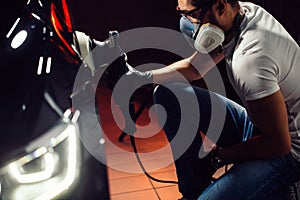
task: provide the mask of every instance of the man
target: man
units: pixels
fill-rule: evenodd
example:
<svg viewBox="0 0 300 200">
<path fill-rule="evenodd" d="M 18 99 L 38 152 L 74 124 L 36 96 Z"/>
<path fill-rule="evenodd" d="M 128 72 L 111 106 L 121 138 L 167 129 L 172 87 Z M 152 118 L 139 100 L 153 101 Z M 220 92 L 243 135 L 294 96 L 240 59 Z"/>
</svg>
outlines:
<svg viewBox="0 0 300 200">
<path fill-rule="evenodd" d="M 300 90 L 298 74 L 300 74 L 300 48 L 290 35 L 277 20 L 261 7 L 252 3 L 233 0 L 178 0 L 177 10 L 191 23 L 195 28 L 194 32 L 189 35 L 195 39 L 194 44 L 197 51 L 190 57 L 174 63 L 164 68 L 145 72 L 134 71 L 128 74 L 131 79 L 150 80 L 156 83 L 167 83 L 156 88 L 154 95 L 155 103 L 160 104 L 164 107 L 167 117 L 163 127 L 171 144 L 178 131 L 181 118 L 180 103 L 171 91 L 176 91 L 187 98 L 195 93 L 199 104 L 199 108 L 191 108 L 189 112 L 200 112 L 199 126 L 196 134 L 190 132 L 188 127 L 185 132 L 187 138 L 191 134 L 197 135 L 189 147 L 175 162 L 180 191 L 185 199 L 231 199 L 286 199 L 289 194 L 288 186 L 300 179 Z M 189 81 L 200 79 L 217 63 L 224 58 L 226 62 L 226 69 L 232 85 L 241 99 L 245 108 L 234 102 L 222 96 L 206 90 L 177 82 L 179 79 L 178 72 Z M 218 109 L 224 107 L 226 115 L 223 128 L 213 150 L 203 158 L 198 158 L 202 143 L 202 139 L 199 133 L 205 134 L 209 131 L 210 123 L 222 123 L 210 121 L 212 114 L 212 99 L 216 99 Z M 211 177 L 218 168 L 226 164 L 234 164 L 232 168 L 223 176 L 211 183 Z M 174 156 L 181 145 L 170 144 Z M 201 63 L 201 69 L 196 69 L 191 63 Z M 208 54 L 212 57 L 211 61 L 203 61 Z M 163 112 L 158 111 L 162 119 Z M 207 45 L 206 41 L 212 41 Z"/>
</svg>

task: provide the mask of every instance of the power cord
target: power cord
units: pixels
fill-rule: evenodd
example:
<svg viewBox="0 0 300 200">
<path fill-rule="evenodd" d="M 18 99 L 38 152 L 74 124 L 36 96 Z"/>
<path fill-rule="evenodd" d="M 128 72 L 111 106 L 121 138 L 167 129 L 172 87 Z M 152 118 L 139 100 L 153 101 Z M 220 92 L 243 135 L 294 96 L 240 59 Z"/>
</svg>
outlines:
<svg viewBox="0 0 300 200">
<path fill-rule="evenodd" d="M 133 148 L 136 158 L 144 174 L 149 178 L 157 182 L 166 183 L 174 184 L 178 184 L 178 182 L 176 181 L 168 180 L 164 180 L 158 179 L 149 174 L 142 163 L 142 162 L 138 154 L 137 148 L 136 146 L 135 139 L 133 135 L 128 134 L 130 139 L 131 144 Z M 225 174 L 228 170 L 228 166 L 226 163 L 225 168 Z M 215 180 L 217 179 L 212 177 L 212 182 L 217 181 Z"/>
<path fill-rule="evenodd" d="M 177 181 L 165 180 L 158 179 L 149 174 L 145 168 L 139 156 L 135 141 L 133 134 L 129 134 L 123 131 L 119 139 L 120 143 L 122 141 L 125 135 L 127 135 L 129 136 L 132 147 L 139 165 L 141 168 L 144 174 L 149 178 L 157 182 L 165 183 L 178 184 L 178 182 Z M 142 113 L 145 107 L 145 105 L 142 105 L 135 113 L 134 102 L 131 98 L 131 101 L 129 105 L 129 111 L 130 115 L 135 123 L 136 123 L 137 119 Z"/>
<path fill-rule="evenodd" d="M 136 145 L 134 136 L 132 135 L 134 134 L 127 134 L 129 136 L 130 140 L 132 146 L 137 160 L 144 174 L 149 178 L 157 182 L 174 184 L 178 184 L 178 182 L 176 181 L 168 180 L 164 180 L 158 179 L 149 174 L 145 168 L 139 156 Z M 131 101 L 129 111 L 135 123 L 139 115 L 141 115 L 142 111 L 145 107 L 143 106 L 141 106 L 135 114 L 134 103 L 132 102 Z M 126 135 L 126 132 L 122 132 L 121 136 L 119 138 L 120 143 L 122 141 L 124 136 Z M 225 174 L 228 170 L 228 165 L 225 165 Z M 213 183 L 216 179 L 212 177 L 212 181 Z"/>
<path fill-rule="evenodd" d="M 178 182 L 177 181 L 165 180 L 158 179 L 150 175 L 146 170 L 143 164 L 142 163 L 137 150 L 134 136 L 130 135 L 129 134 L 130 141 L 132 146 L 137 160 L 140 166 L 143 171 L 144 174 L 149 178 L 157 182 L 165 183 L 178 184 Z"/>
</svg>

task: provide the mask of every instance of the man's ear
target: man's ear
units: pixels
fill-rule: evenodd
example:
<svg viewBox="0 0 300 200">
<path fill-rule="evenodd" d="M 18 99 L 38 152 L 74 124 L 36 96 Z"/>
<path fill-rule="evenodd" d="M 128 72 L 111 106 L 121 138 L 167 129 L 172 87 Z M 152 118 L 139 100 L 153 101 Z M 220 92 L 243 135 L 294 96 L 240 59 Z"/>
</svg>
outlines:
<svg viewBox="0 0 300 200">
<path fill-rule="evenodd" d="M 224 12 L 228 2 L 226 1 L 228 0 L 217 0 L 216 5 L 216 6 L 218 10 L 219 15 L 221 16 Z"/>
</svg>

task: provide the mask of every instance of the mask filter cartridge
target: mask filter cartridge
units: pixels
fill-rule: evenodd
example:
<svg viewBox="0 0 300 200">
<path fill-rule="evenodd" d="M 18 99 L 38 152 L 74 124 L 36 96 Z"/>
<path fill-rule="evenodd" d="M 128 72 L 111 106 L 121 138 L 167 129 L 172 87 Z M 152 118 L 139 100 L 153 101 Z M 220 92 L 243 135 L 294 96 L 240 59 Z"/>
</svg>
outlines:
<svg viewBox="0 0 300 200">
<path fill-rule="evenodd" d="M 219 28 L 216 26 L 209 23 L 205 24 L 203 24 L 200 28 L 196 36 L 196 38 L 194 44 L 195 49 L 201 53 L 206 54 L 210 52 L 220 45 L 224 41 L 225 35 L 224 37 L 224 32 Z"/>
</svg>

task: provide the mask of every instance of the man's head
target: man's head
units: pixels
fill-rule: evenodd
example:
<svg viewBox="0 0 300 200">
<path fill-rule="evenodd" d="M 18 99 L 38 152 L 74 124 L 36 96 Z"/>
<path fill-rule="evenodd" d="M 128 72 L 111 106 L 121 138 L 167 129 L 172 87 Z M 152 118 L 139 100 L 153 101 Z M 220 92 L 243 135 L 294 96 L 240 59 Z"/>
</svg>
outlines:
<svg viewBox="0 0 300 200">
<path fill-rule="evenodd" d="M 211 51 L 217 47 L 222 43 L 231 39 L 232 34 L 225 34 L 232 32 L 235 23 L 235 19 L 237 15 L 240 10 L 240 7 L 237 0 L 178 0 L 177 10 L 182 16 L 186 18 L 190 21 L 195 25 L 194 36 L 195 41 L 194 45 L 197 50 L 202 53 L 207 53 Z"/>
<path fill-rule="evenodd" d="M 225 32 L 229 30 L 232 27 L 234 19 L 240 8 L 237 0 L 178 0 L 178 5 L 177 9 L 179 13 L 188 18 L 191 22 L 195 24 L 200 22 L 201 24 L 210 23 L 218 26 Z"/>
</svg>

